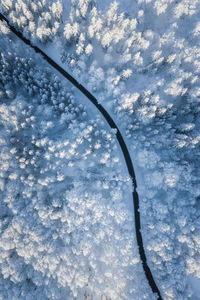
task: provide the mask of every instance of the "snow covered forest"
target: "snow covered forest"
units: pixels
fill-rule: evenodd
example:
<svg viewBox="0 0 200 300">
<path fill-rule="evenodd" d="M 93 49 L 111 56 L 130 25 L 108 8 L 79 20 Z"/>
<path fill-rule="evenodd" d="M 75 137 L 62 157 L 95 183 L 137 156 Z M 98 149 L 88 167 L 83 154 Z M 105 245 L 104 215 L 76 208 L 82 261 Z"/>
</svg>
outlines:
<svg viewBox="0 0 200 300">
<path fill-rule="evenodd" d="M 116 137 L 115 130 L 111 130 L 101 115 L 76 88 L 51 67 L 37 54 L 10 31 L 5 21 L 0 21 L 0 264 L 0 300 L 52 299 L 59 300 L 77 299 L 82 300 L 157 300 L 146 280 L 139 255 L 135 234 L 133 205 L 131 201 L 132 186 Z M 0 11 L 14 27 L 56 61 L 92 93 L 111 115 L 121 130 L 130 152 L 136 174 L 140 206 L 141 230 L 148 264 L 164 300 L 200 300 L 196 285 L 200 285 L 200 76 L 200 0 L 122 0 L 117 1 L 83 0 L 0 0 Z"/>
</svg>

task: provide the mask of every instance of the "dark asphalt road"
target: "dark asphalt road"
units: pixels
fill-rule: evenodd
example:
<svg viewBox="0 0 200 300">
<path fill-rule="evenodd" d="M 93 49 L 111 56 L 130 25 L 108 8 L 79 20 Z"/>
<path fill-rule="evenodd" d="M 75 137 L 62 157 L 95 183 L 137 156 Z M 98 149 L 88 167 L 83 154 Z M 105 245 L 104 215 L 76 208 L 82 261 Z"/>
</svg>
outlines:
<svg viewBox="0 0 200 300">
<path fill-rule="evenodd" d="M 139 205 L 139 199 L 138 194 L 136 189 L 137 187 L 136 179 L 134 170 L 130 155 L 124 140 L 120 131 L 114 121 L 108 113 L 103 107 L 102 105 L 98 103 L 97 99 L 73 77 L 55 62 L 41 50 L 36 46 L 35 46 L 10 24 L 8 20 L 0 13 L 0 20 L 4 20 L 8 25 L 11 31 L 16 35 L 26 44 L 33 48 L 37 53 L 41 54 L 44 59 L 54 68 L 58 71 L 75 86 L 92 102 L 101 113 L 109 124 L 111 128 L 116 129 L 116 137 L 118 141 L 124 156 L 128 171 L 131 177 L 134 190 L 132 194 L 133 198 L 134 209 L 135 223 L 137 243 L 138 244 L 140 257 L 142 261 L 143 267 L 145 274 L 153 293 L 157 293 L 158 297 L 158 300 L 162 300 L 162 298 L 159 290 L 152 275 L 151 271 L 147 263 L 146 255 L 144 249 L 142 237 L 141 232 L 140 218 Z"/>
</svg>

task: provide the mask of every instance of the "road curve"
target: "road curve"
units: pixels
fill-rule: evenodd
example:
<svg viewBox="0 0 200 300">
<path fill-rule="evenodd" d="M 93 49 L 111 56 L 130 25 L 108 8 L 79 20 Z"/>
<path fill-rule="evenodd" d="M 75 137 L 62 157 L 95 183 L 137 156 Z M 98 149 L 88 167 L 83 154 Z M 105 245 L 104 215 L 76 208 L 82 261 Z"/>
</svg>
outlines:
<svg viewBox="0 0 200 300">
<path fill-rule="evenodd" d="M 92 102 L 105 118 L 110 127 L 116 130 L 116 137 L 118 141 L 125 159 L 128 171 L 132 179 L 133 190 L 132 194 L 133 198 L 134 210 L 135 222 L 137 245 L 138 243 L 140 258 L 141 258 L 144 271 L 149 284 L 153 292 L 153 293 L 157 293 L 158 300 L 162 300 L 162 298 L 159 290 L 152 275 L 151 271 L 147 263 L 146 255 L 144 249 L 142 237 L 141 232 L 140 218 L 139 205 L 139 197 L 137 191 L 137 186 L 135 174 L 133 166 L 129 152 L 121 133 L 114 121 L 108 113 L 103 107 L 102 105 L 98 103 L 97 99 L 73 77 L 61 67 L 40 49 L 32 44 L 31 41 L 25 38 L 22 33 L 15 29 L 4 16 L 0 12 L 0 20 L 5 21 L 12 32 L 16 35 L 26 44 L 33 48 L 37 53 L 41 54 L 44 59 L 54 68 L 58 71 L 76 87 Z"/>
</svg>

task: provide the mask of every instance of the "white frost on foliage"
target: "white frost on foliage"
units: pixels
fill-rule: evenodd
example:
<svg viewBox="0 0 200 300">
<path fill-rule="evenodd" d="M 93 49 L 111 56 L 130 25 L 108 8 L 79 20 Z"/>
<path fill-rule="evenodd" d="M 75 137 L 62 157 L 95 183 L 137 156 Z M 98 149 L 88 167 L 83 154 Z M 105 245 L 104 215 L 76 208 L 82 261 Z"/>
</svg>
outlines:
<svg viewBox="0 0 200 300">
<path fill-rule="evenodd" d="M 58 0 L 50 1 L 1 0 L 0 8 L 12 22 L 16 26 L 35 42 L 48 42 L 46 50 L 51 55 L 53 50 L 57 56 L 60 52 L 64 68 L 70 68 L 78 81 L 88 88 L 111 113 L 127 141 L 136 170 L 140 200 L 140 209 L 143 238 L 149 264 L 164 299 L 192 299 L 192 291 L 186 274 L 200 278 L 199 255 L 200 213 L 199 204 L 200 195 L 199 184 L 199 148 L 200 144 L 199 125 L 199 106 L 200 88 L 198 79 L 200 70 L 199 23 L 200 4 L 198 0 L 171 0 L 107 1 L 72 0 L 67 2 Z M 11 137 L 12 147 L 8 147 L 7 133 L 1 137 L 2 156 L 3 160 L 0 175 L 0 187 L 3 193 L 8 186 L 10 194 L 4 197 L 6 204 L 16 216 L 19 209 L 13 195 L 22 183 L 25 187 L 22 194 L 28 206 L 34 195 L 30 191 L 37 185 L 37 196 L 43 199 L 42 189 L 49 189 L 50 199 L 54 193 L 54 185 L 63 188 L 66 181 L 66 170 L 62 168 L 62 162 L 75 178 L 78 172 L 81 178 L 74 182 L 67 181 L 69 190 L 78 189 L 80 198 L 85 199 L 84 185 L 90 196 L 98 198 L 102 191 L 102 198 L 117 202 L 126 189 L 128 182 L 119 176 L 115 177 L 108 170 L 116 170 L 121 160 L 112 147 L 110 152 L 105 145 L 111 142 L 100 129 L 100 136 L 93 122 L 87 126 L 83 120 L 76 123 L 77 118 L 88 118 L 85 111 L 77 112 L 71 102 L 67 106 L 62 95 L 57 94 L 61 87 L 57 81 L 53 83 L 54 88 L 48 86 L 49 77 L 43 81 L 44 76 L 29 70 L 29 62 L 20 63 L 7 59 L 3 53 L 4 40 L 1 44 L 1 61 L 3 68 L 0 73 L 1 85 L 0 98 L 2 106 L 2 119 L 10 131 L 25 132 L 29 129 L 35 131 L 38 124 L 29 116 L 18 120 L 8 107 L 16 95 L 16 84 L 22 84 L 25 91 L 31 97 L 36 94 L 41 96 L 40 113 L 48 114 L 49 119 L 40 124 L 40 135 L 47 135 L 49 140 L 45 141 L 42 136 L 33 138 L 34 149 L 28 149 L 28 154 L 18 155 L 17 137 Z M 96 262 L 92 257 L 89 280 L 77 267 L 76 271 L 67 264 L 68 269 L 62 268 L 60 262 L 53 264 L 54 254 L 43 263 L 42 269 L 59 265 L 59 278 L 44 278 L 48 287 L 57 286 L 58 281 L 61 287 L 54 292 L 45 290 L 45 297 L 54 298 L 58 295 L 62 299 L 62 292 L 67 281 L 70 297 L 86 297 L 120 299 L 150 299 L 150 294 L 145 291 L 142 295 L 132 284 L 131 273 L 125 273 L 130 282 L 126 284 L 113 268 L 106 267 L 106 261 Z M 25 273 L 23 267 L 13 271 L 13 261 L 19 259 L 19 266 L 24 266 L 21 258 L 12 257 L 4 259 L 2 269 L 5 277 L 23 281 L 27 273 L 36 282 L 39 296 L 39 285 L 46 275 L 29 268 Z M 57 135 L 56 128 L 51 123 L 52 112 L 43 106 L 49 102 L 60 116 L 60 126 L 72 128 L 76 139 L 71 143 L 71 137 L 67 137 L 67 141 L 56 144 L 52 137 Z M 61 199 L 52 201 L 52 209 L 38 209 L 44 227 L 53 222 L 68 219 L 65 215 L 59 216 L 63 206 Z M 99 269 L 104 271 L 97 273 L 96 295 L 80 286 L 94 286 L 92 270 Z M 98 233 L 94 245 L 100 239 L 105 244 L 109 243 L 108 232 L 101 228 Z M 86 246 L 82 251 L 87 258 L 91 256 L 91 237 L 87 237 L 84 242 Z M 99 222 L 103 222 L 103 203 L 99 200 L 102 205 L 92 212 Z M 112 205 L 108 215 L 117 225 L 124 224 L 120 216 L 114 215 Z M 24 176 L 29 166 L 37 166 L 36 171 L 37 176 L 29 177 Z M 3 24 L 0 35 L 6 40 L 11 38 Z M 10 281 L 2 279 L 4 291 L 10 291 Z M 17 157 L 19 174 L 12 164 L 12 156 Z M 121 291 L 116 291 L 117 276 L 121 282 Z M 10 65 L 16 65 L 16 71 L 10 76 Z M 7 219 L 2 218 L 1 227 L 7 228 Z M 73 247 L 73 255 L 79 255 L 81 249 Z M 12 251 L 13 244 L 9 236 L 7 246 Z M 75 216 L 77 226 L 85 221 Z M 44 150 L 43 160 L 39 158 L 41 154 L 37 148 Z M 130 293 L 122 296 L 125 285 Z M 70 206 L 73 213 L 75 205 L 71 199 Z M 48 253 L 42 245 L 40 253 Z M 120 249 L 121 242 L 115 247 L 110 249 Z M 108 288 L 105 284 L 106 277 L 109 281 Z M 12 288 L 12 293 L 17 293 L 17 288 Z M 37 165 L 42 160 L 46 165 Z M 115 258 L 122 259 L 115 252 Z M 21 295 L 28 294 L 26 289 Z M 118 240 L 121 233 L 115 235 Z M 78 285 L 74 286 L 74 277 Z M 42 284 L 40 292 L 44 293 Z M 38 244 L 44 245 L 47 240 Z M 72 220 L 69 226 L 74 226 Z M 67 243 L 71 237 L 67 236 Z"/>
<path fill-rule="evenodd" d="M 9 35 L 10 30 L 6 23 L 0 20 L 0 32 L 7 35 L 8 33 Z"/>
<path fill-rule="evenodd" d="M 93 114 L 88 115 L 84 107 L 74 96 L 69 87 L 65 90 L 57 76 L 53 76 L 50 71 L 35 66 L 33 60 L 8 54 L 6 50 L 0 61 L 2 69 L 1 78 L 3 87 L 7 88 L 7 75 L 15 82 L 15 93 L 9 99 L 5 92 L 0 105 L 0 171 L 0 187 L 2 191 L 0 219 L 0 298 L 5 299 L 74 299 L 116 299 L 125 298 L 154 299 L 147 285 L 141 288 L 138 284 L 138 278 L 144 282 L 144 274 L 142 270 L 134 236 L 133 217 L 124 200 L 129 197 L 128 192 L 132 188 L 130 178 L 121 171 L 122 167 L 115 140 L 115 130 L 108 130 L 99 116 Z M 7 68 L 9 60 L 16 62 Z M 98 70 L 99 76 L 103 76 L 102 71 Z"/>
</svg>

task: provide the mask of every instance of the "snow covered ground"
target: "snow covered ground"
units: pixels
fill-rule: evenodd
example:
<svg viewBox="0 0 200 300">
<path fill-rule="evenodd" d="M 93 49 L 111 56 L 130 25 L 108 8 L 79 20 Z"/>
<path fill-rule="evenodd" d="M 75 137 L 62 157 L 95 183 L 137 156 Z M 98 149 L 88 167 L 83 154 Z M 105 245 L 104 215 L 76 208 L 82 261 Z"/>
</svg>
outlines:
<svg viewBox="0 0 200 300">
<path fill-rule="evenodd" d="M 114 135 L 93 107 L 76 91 L 43 63 L 42 59 L 24 46 L 9 32 L 5 24 L 1 23 L 0 119 L 1 123 L 1 186 L 2 191 L 1 216 L 0 296 L 5 299 L 43 299 L 154 299 L 151 290 L 145 280 L 138 254 L 135 238 L 132 207 L 127 202 L 130 184 Z M 117 2 L 84 0 L 62 1 L 15 1 L 1 0 L 1 10 L 15 26 L 72 74 L 92 92 L 113 117 L 123 133 L 132 155 L 138 184 L 143 239 L 149 265 L 164 299 L 197 299 L 200 274 L 200 189 L 199 170 L 200 86 L 199 81 L 200 59 L 200 2 L 195 0 L 157 0 L 121 1 Z"/>
</svg>

